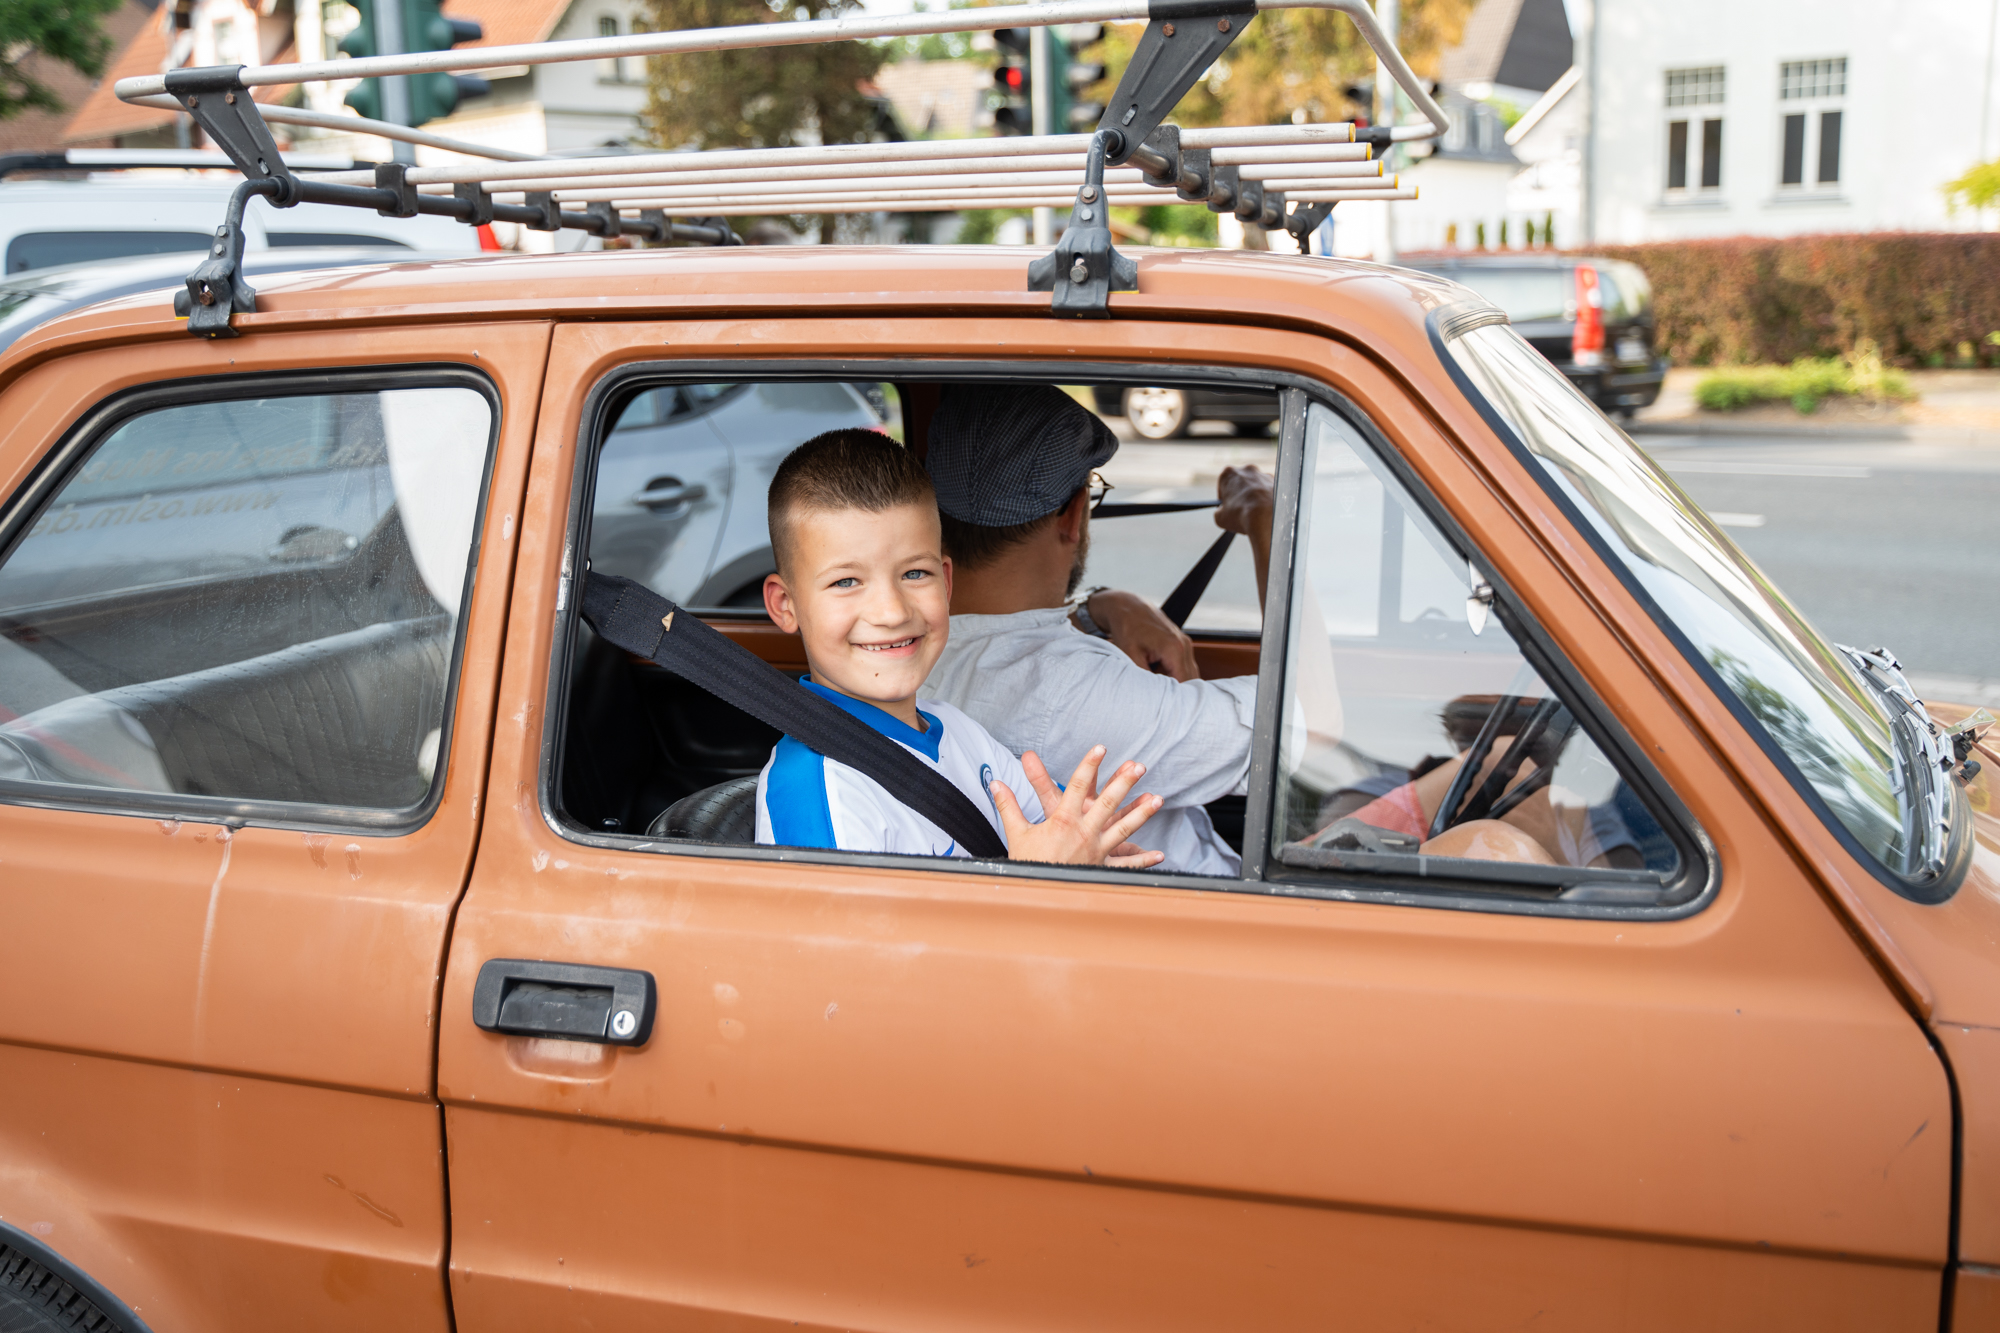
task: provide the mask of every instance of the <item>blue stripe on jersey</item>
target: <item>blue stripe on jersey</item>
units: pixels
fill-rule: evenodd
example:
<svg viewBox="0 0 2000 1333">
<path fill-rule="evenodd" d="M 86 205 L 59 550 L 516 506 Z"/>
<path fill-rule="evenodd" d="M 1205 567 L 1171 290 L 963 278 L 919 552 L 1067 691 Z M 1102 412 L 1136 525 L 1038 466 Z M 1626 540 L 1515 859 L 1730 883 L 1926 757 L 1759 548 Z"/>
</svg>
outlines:
<svg viewBox="0 0 2000 1333">
<path fill-rule="evenodd" d="M 818 685 L 807 677 L 801 677 L 799 683 L 809 690 L 831 702 L 891 739 L 913 748 L 935 763 L 939 761 L 942 727 L 938 718 L 919 709 L 919 715 L 927 725 L 927 731 L 920 732 L 876 706 Z"/>
<path fill-rule="evenodd" d="M 824 780 L 824 757 L 789 736 L 783 736 L 776 745 L 766 781 L 764 795 L 774 841 L 777 845 L 829 849 L 838 849 Z"/>
</svg>

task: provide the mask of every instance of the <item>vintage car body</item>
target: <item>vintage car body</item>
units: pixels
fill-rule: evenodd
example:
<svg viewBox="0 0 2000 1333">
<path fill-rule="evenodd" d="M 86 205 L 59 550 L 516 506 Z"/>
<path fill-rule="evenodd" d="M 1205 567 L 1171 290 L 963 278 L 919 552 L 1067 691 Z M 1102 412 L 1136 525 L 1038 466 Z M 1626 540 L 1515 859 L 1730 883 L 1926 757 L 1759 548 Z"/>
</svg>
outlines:
<svg viewBox="0 0 2000 1333">
<path fill-rule="evenodd" d="M 232 339 L 192 339 L 157 295 L 54 320 L 0 358 L 0 522 L 19 523 L 50 460 L 107 401 L 155 386 L 443 366 L 489 383 L 498 418 L 434 793 L 423 817 L 385 828 L 6 788 L 0 831 L 0 1242 L 81 1276 L 151 1329 L 1022 1328 L 2000 1328 L 2000 837 L 1991 764 L 1969 788 L 1977 845 L 1954 893 L 1929 905 L 1900 895 L 1852 852 L 1455 383 L 1426 321 L 1463 291 L 1376 265 L 1244 254 L 1149 253 L 1105 320 L 1058 320 L 1022 280 L 1025 252 L 930 247 L 511 256 L 273 280 Z M 605 376 L 640 363 L 716 378 L 835 366 L 845 379 L 898 364 L 1127 367 L 1141 385 L 1172 371 L 1324 385 L 1358 407 L 1621 725 L 1705 839 L 1709 884 L 1681 912 L 1566 915 L 1268 891 L 1202 891 L 1156 877 L 795 856 L 657 843 L 567 824 L 552 792 L 584 447 Z M 470 1021 L 480 966 L 511 957 L 646 970 L 659 981 L 658 1021 L 643 1047 L 500 1035 Z M 799 665 L 791 642 L 757 622 L 717 622 L 779 665 Z M 1254 643 L 1203 641 L 1210 669 L 1247 669 Z"/>
</svg>

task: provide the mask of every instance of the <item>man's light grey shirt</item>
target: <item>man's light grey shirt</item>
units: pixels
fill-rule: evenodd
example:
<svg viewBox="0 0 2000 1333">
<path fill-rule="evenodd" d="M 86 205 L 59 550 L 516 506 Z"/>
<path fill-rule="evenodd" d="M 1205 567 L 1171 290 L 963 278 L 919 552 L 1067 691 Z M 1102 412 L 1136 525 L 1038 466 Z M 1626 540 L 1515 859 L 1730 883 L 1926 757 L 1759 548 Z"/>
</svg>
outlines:
<svg viewBox="0 0 2000 1333">
<path fill-rule="evenodd" d="M 1239 876 L 1241 858 L 1215 833 L 1204 803 L 1246 790 L 1255 718 L 1255 677 L 1183 682 L 1141 668 L 1113 644 L 1074 629 L 1065 606 L 1001 615 L 952 615 L 948 646 L 919 694 L 955 705 L 1017 754 L 1033 749 L 1056 781 L 1064 783 L 1092 745 L 1106 745 L 1105 776 L 1126 760 L 1140 760 L 1149 770 L 1135 790 L 1159 794 L 1167 804 L 1133 838 L 1140 846 L 1165 852 L 1161 871 Z"/>
</svg>

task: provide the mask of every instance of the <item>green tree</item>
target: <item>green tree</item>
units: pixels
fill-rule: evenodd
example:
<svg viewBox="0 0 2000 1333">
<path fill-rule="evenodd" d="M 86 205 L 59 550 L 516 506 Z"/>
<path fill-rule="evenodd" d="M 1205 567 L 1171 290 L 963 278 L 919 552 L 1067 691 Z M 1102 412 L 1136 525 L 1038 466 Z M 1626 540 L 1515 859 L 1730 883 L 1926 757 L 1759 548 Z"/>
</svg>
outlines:
<svg viewBox="0 0 2000 1333">
<path fill-rule="evenodd" d="M 27 67 L 33 56 L 40 55 L 71 66 L 92 79 L 102 75 L 113 45 L 101 26 L 103 17 L 116 10 L 123 0 L 0 0 L 0 121 L 31 109 L 58 112 L 65 108 L 53 90 L 32 75 Z"/>
<path fill-rule="evenodd" d="M 738 148 L 866 141 L 876 124 L 876 108 L 860 87 L 883 65 L 885 52 L 862 41 L 764 47 L 659 57 L 650 61 L 648 103 L 643 122 L 651 138 L 663 147 Z M 860 10 L 859 0 L 803 0 L 777 9 L 761 0 L 648 0 L 654 29 L 666 31 L 835 18 Z"/>
<path fill-rule="evenodd" d="M 875 136 L 879 111 L 861 87 L 884 63 L 887 53 L 877 45 L 852 41 L 762 47 L 658 57 L 649 61 L 647 106 L 640 123 L 651 140 L 662 147 L 711 149 L 773 147 L 866 141 Z M 859 0 L 647 0 L 653 29 L 667 31 L 834 18 L 860 10 Z M 818 221 L 823 242 L 834 239 L 838 217 L 824 214 Z"/>
<path fill-rule="evenodd" d="M 1946 184 L 1944 188 L 1948 204 L 1954 210 L 1962 205 L 1982 210 L 2000 200 L 2000 160 L 1974 167 L 1960 177 Z"/>
<path fill-rule="evenodd" d="M 1317 123 L 1345 120 L 1367 109 L 1350 106 L 1346 88 L 1372 81 L 1376 60 L 1350 19 L 1334 10 L 1289 9 L 1266 11 L 1257 17 L 1202 80 L 1183 99 L 1172 118 L 1183 126 L 1275 124 L 1296 119 Z M 1420 76 L 1435 78 L 1441 51 L 1459 41 L 1474 0 L 1403 0 L 1399 41 L 1403 54 Z M 1144 26 L 1116 25 L 1104 44 L 1107 79 L 1084 94 L 1089 100 L 1106 101 L 1125 68 Z"/>
</svg>

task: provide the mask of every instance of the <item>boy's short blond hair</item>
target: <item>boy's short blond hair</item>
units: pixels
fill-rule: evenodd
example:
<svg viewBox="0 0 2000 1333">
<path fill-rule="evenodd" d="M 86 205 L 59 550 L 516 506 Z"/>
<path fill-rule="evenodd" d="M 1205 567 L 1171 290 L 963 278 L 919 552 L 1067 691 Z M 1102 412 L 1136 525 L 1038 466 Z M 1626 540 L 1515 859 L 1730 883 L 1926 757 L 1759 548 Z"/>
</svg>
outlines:
<svg viewBox="0 0 2000 1333">
<path fill-rule="evenodd" d="M 919 461 L 903 447 L 879 431 L 851 428 L 822 433 L 794 449 L 780 464 L 769 488 L 767 518 L 778 573 L 787 575 L 791 555 L 793 522 L 802 511 L 832 511 L 856 509 L 874 513 L 911 503 L 935 508 L 935 495 L 930 478 Z"/>
</svg>

